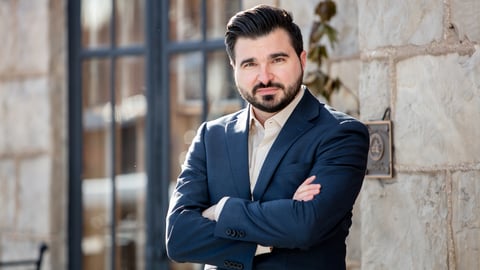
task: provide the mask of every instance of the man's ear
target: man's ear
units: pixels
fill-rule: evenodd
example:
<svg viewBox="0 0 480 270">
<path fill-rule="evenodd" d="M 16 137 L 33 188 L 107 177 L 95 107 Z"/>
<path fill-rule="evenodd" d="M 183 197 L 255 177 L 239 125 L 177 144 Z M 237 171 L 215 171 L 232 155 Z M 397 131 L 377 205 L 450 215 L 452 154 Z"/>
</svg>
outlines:
<svg viewBox="0 0 480 270">
<path fill-rule="evenodd" d="M 300 55 L 300 59 L 303 69 L 305 70 L 307 62 L 307 53 L 304 49 Z"/>
<path fill-rule="evenodd" d="M 231 59 L 230 60 L 230 64 L 233 69 L 235 69 L 235 61 Z"/>
</svg>

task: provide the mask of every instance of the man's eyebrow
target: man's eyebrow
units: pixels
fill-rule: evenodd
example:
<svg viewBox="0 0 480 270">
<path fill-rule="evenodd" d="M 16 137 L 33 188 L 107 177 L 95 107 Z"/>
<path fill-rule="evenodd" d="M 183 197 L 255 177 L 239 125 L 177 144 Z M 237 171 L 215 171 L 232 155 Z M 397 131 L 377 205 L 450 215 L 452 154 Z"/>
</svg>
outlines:
<svg viewBox="0 0 480 270">
<path fill-rule="evenodd" d="M 278 57 L 289 57 L 289 55 L 288 54 L 283 52 L 281 52 L 277 53 L 271 54 L 269 58 L 274 59 Z"/>
<path fill-rule="evenodd" d="M 251 63 L 255 61 L 256 60 L 252 57 L 253 58 L 248 58 L 240 62 L 240 66 L 242 66 L 247 63 Z"/>
</svg>

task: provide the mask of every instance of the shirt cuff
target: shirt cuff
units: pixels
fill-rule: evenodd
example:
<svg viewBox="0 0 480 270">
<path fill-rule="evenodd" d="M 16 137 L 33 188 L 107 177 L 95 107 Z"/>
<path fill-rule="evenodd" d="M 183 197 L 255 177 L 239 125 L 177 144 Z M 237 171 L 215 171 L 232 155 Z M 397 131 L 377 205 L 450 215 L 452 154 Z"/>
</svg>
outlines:
<svg viewBox="0 0 480 270">
<path fill-rule="evenodd" d="M 215 208 L 215 221 L 218 221 L 220 215 L 226 202 L 229 198 L 230 197 L 223 197 L 217 204 Z"/>
<path fill-rule="evenodd" d="M 255 256 L 261 255 L 264 254 L 271 253 L 272 249 L 271 247 L 261 246 L 262 245 L 257 245 L 257 250 L 256 248 Z"/>
</svg>

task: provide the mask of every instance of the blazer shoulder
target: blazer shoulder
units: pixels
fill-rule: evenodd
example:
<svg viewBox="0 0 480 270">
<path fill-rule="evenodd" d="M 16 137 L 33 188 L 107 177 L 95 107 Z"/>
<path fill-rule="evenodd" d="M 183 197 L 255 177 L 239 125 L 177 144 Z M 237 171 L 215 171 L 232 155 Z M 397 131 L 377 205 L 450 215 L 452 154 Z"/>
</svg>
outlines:
<svg viewBox="0 0 480 270">
<path fill-rule="evenodd" d="M 222 127 L 224 127 L 233 122 L 242 121 L 243 119 L 246 120 L 248 116 L 248 110 L 245 108 L 240 110 L 233 113 L 218 117 L 218 118 L 211 120 L 207 121 L 205 124 L 207 129 Z"/>
<path fill-rule="evenodd" d="M 339 111 L 338 111 L 334 108 L 328 105 L 324 105 L 321 109 L 323 112 L 320 114 L 325 118 L 335 124 L 340 124 L 344 122 L 352 122 L 350 121 L 356 122 L 360 122 L 359 120 L 352 116 L 346 113 Z"/>
</svg>

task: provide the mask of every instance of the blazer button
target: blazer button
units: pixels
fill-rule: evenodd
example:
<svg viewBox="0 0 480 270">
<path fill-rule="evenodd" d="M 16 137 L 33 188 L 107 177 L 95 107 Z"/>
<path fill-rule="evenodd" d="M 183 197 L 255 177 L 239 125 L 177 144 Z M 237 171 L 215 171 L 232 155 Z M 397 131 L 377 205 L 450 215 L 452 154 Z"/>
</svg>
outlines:
<svg viewBox="0 0 480 270">
<path fill-rule="evenodd" d="M 243 230 L 239 230 L 241 231 L 238 231 L 238 237 L 243 238 L 245 237 L 245 232 Z"/>
<path fill-rule="evenodd" d="M 225 233 L 226 233 L 227 236 L 234 236 L 234 231 L 232 229 L 228 228 Z"/>
<path fill-rule="evenodd" d="M 240 269 L 240 270 L 244 268 L 244 265 L 242 263 L 226 260 L 225 262 L 224 260 L 224 265 L 226 268 L 239 269 Z"/>
</svg>

